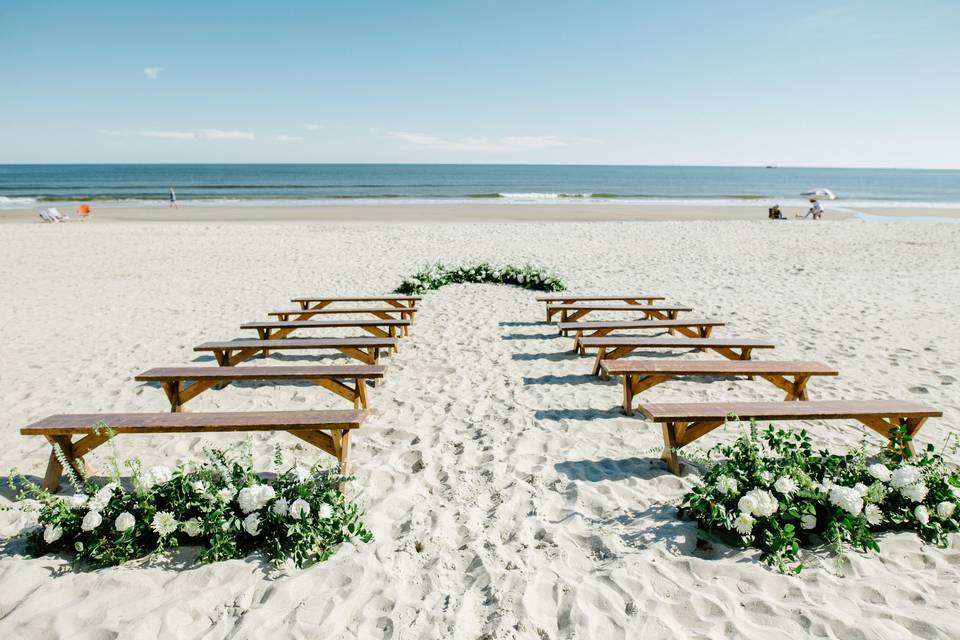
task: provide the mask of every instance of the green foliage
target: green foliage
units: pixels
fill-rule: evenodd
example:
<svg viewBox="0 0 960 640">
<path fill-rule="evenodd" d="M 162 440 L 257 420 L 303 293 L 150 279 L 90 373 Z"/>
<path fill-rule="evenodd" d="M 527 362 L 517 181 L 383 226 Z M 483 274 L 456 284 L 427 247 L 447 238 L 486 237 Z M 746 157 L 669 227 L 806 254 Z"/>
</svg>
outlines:
<svg viewBox="0 0 960 640">
<path fill-rule="evenodd" d="M 417 273 L 404 279 L 401 285 L 393 293 L 409 295 L 421 294 L 427 291 L 437 289 L 450 283 L 489 283 L 514 285 L 529 289 L 552 292 L 566 290 L 564 286 L 557 276 L 544 269 L 531 266 L 510 266 L 496 267 L 488 263 L 484 262 L 473 266 L 465 266 L 450 268 L 438 263 L 432 266 L 426 267 Z"/>
<path fill-rule="evenodd" d="M 10 477 L 10 483 L 19 493 L 21 509 L 36 511 L 39 526 L 26 530 L 27 550 L 31 555 L 58 554 L 73 555 L 77 561 L 96 566 L 114 565 L 183 544 L 201 546 L 200 561 L 209 562 L 243 557 L 257 550 L 279 564 L 289 559 L 298 566 L 328 559 L 340 543 L 354 541 L 370 542 L 372 535 L 362 524 L 360 509 L 338 490 L 339 483 L 350 479 L 316 465 L 310 468 L 295 465 L 281 472 L 282 456 L 278 448 L 273 456 L 277 475 L 265 479 L 253 471 L 252 450 L 250 443 L 229 450 L 207 449 L 203 463 L 182 465 L 172 471 L 161 465 L 142 472 L 139 460 L 130 461 L 132 490 L 125 489 L 119 482 L 119 465 L 114 463 L 115 477 L 102 486 L 78 477 L 65 466 L 77 493 L 64 497 L 53 495 L 18 474 Z"/>
<path fill-rule="evenodd" d="M 837 555 L 839 567 L 845 547 L 879 551 L 874 535 L 885 530 L 912 530 L 930 543 L 946 546 L 948 533 L 960 531 L 956 504 L 960 498 L 960 474 L 929 446 L 923 454 L 914 456 L 908 446 L 911 440 L 905 426 L 891 429 L 889 446 L 869 459 L 861 448 L 839 455 L 813 449 L 807 432 L 768 428 L 761 433 L 753 422 L 749 431 L 730 444 L 717 445 L 706 453 L 706 470 L 700 484 L 682 497 L 681 514 L 696 519 L 701 537 L 717 539 L 736 546 L 758 548 L 766 562 L 782 572 L 799 572 L 801 548 L 828 543 Z"/>
</svg>

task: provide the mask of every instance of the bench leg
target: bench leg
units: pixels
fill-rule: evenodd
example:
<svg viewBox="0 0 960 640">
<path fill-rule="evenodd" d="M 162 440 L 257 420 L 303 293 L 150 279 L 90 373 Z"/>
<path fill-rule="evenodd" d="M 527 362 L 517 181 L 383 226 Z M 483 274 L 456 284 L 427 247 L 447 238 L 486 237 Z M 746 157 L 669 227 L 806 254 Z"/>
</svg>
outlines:
<svg viewBox="0 0 960 640">
<path fill-rule="evenodd" d="M 70 435 L 46 436 L 52 447 L 58 445 L 75 473 L 81 479 L 91 476 L 92 470 L 88 462 L 76 455 Z M 42 485 L 43 488 L 53 493 L 59 490 L 63 472 L 63 465 L 57 457 L 54 448 L 50 454 Z M 82 469 L 77 466 L 78 461 L 83 465 Z"/>
<path fill-rule="evenodd" d="M 623 375 L 623 408 L 624 414 L 629 416 L 633 414 L 632 408 L 633 396 L 633 390 L 636 378 L 636 375 L 631 374 Z"/>
<path fill-rule="evenodd" d="M 341 475 L 348 475 L 350 471 L 349 463 L 350 443 L 350 430 L 333 430 L 331 434 L 334 450 L 339 463 L 339 471 Z M 347 489 L 347 482 L 342 482 L 339 486 L 340 493 L 346 493 Z"/>
<path fill-rule="evenodd" d="M 593 375 L 601 376 L 601 379 L 605 379 L 608 377 L 606 375 L 602 375 L 602 369 L 601 364 L 605 356 L 606 352 L 606 347 L 599 347 L 597 351 L 597 355 L 593 369 Z"/>
<path fill-rule="evenodd" d="M 183 411 L 183 404 L 180 393 L 181 389 L 180 382 L 176 381 L 171 382 L 165 382 L 161 383 L 164 390 L 170 402 L 171 412 L 179 413 Z"/>
<path fill-rule="evenodd" d="M 685 427 L 685 423 L 663 423 L 662 427 L 664 443 L 664 449 L 661 457 L 666 463 L 670 471 L 677 476 L 681 475 L 681 467 L 677 451 L 679 444 L 677 434 L 677 429 Z"/>
</svg>

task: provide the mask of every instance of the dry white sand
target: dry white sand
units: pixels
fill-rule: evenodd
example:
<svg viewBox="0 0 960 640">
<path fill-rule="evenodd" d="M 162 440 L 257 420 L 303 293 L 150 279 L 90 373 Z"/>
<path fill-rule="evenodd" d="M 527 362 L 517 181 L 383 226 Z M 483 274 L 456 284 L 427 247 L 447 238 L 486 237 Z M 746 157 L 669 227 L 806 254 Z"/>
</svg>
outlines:
<svg viewBox="0 0 960 640">
<path fill-rule="evenodd" d="M 827 552 L 816 553 L 800 577 L 782 577 L 739 549 L 696 549 L 694 524 L 677 520 L 674 504 L 696 477 L 673 477 L 658 459 L 660 429 L 619 412 L 620 388 L 588 377 L 591 361 L 568 354 L 571 340 L 557 337 L 531 291 L 495 286 L 457 285 L 426 295 L 412 335 L 388 362 L 388 379 L 369 394 L 377 413 L 354 437 L 355 498 L 363 505 L 375 542 L 342 549 L 326 563 L 278 576 L 259 557 L 188 568 L 156 559 L 105 570 L 72 572 L 61 558 L 23 559 L 15 541 L 0 558 L 0 637 L 590 638 L 759 637 L 887 638 L 960 636 L 960 540 L 954 535 L 947 550 L 925 545 L 913 534 L 886 535 L 879 555 L 851 553 L 841 578 Z M 920 441 L 940 443 L 960 424 L 960 335 L 955 329 L 960 287 L 960 226 L 834 222 L 803 224 L 727 221 L 492 224 L 372 225 L 220 223 L 7 224 L 0 228 L 0 322 L 4 338 L 0 383 L 0 467 L 42 476 L 48 445 L 18 435 L 19 426 L 54 412 L 166 410 L 164 393 L 130 379 L 146 367 L 194 362 L 193 346 L 205 340 L 241 337 L 237 325 L 283 307 L 297 294 L 390 291 L 405 276 L 431 260 L 527 262 L 554 268 L 573 291 L 650 290 L 730 322 L 715 335 L 767 338 L 780 346 L 765 357 L 820 359 L 838 366 L 841 377 L 811 381 L 813 398 L 913 398 L 942 408 L 946 415 L 925 425 Z M 346 406 L 318 386 L 237 385 L 193 399 L 187 410 L 299 409 Z M 651 389 L 650 400 L 778 399 L 779 391 L 762 381 L 675 382 Z M 193 435 L 119 438 L 120 451 L 153 464 L 200 458 L 202 439 Z M 816 442 L 835 447 L 880 440 L 849 424 L 809 424 Z M 277 441 L 293 457 L 315 460 L 318 454 L 283 435 L 256 437 L 264 467 Z M 0 512 L 0 535 L 14 535 L 26 516 Z M 704 438 L 705 446 L 734 437 L 733 429 Z M 271 362 L 291 362 L 286 352 Z"/>
</svg>

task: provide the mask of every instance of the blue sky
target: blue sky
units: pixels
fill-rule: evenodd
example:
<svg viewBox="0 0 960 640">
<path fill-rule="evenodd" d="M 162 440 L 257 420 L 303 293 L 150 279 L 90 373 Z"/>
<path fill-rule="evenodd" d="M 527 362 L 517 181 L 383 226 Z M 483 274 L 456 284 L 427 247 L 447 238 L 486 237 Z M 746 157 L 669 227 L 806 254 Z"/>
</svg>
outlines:
<svg viewBox="0 0 960 640">
<path fill-rule="evenodd" d="M 960 2 L 828 2 L 450 1 L 153 2 L 2 0 L 0 10 L 0 162 L 430 162 L 759 165 L 960 168 Z"/>
</svg>

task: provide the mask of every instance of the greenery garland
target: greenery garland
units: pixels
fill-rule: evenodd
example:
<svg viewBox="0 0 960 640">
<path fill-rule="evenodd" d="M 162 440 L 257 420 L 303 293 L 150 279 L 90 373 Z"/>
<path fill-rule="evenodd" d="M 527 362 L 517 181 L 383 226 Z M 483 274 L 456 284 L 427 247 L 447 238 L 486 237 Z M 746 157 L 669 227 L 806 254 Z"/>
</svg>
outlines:
<svg viewBox="0 0 960 640">
<path fill-rule="evenodd" d="M 949 467 L 931 445 L 918 457 L 908 447 L 911 437 L 904 426 L 892 429 L 889 446 L 870 459 L 861 448 L 839 455 L 813 450 L 807 431 L 776 430 L 771 426 L 761 433 L 754 422 L 747 433 L 731 444 L 714 446 L 700 463 L 707 467 L 699 485 L 682 497 L 681 514 L 696 519 L 701 537 L 718 539 L 736 546 L 758 548 L 766 562 L 782 572 L 801 570 L 800 547 L 826 543 L 832 547 L 841 568 L 844 546 L 879 551 L 874 535 L 882 531 L 913 530 L 925 540 L 945 547 L 948 533 L 960 531 L 957 504 L 960 499 L 960 472 Z"/>
<path fill-rule="evenodd" d="M 440 263 L 426 267 L 415 274 L 404 279 L 400 286 L 395 289 L 394 293 L 409 295 L 421 294 L 427 291 L 437 289 L 450 283 L 489 283 L 513 285 L 528 289 L 551 292 L 562 291 L 566 288 L 557 276 L 545 269 L 531 266 L 514 266 L 510 265 L 497 267 L 485 262 L 473 266 L 447 267 Z"/>
<path fill-rule="evenodd" d="M 27 553 L 36 557 L 50 553 L 74 555 L 75 560 L 95 566 L 115 565 L 184 544 L 202 547 L 198 560 L 206 562 L 240 558 L 258 550 L 279 565 L 289 561 L 297 565 L 329 559 L 340 543 L 351 541 L 369 542 L 373 535 L 362 525 L 360 509 L 338 490 L 339 483 L 350 479 L 316 465 L 308 468 L 295 464 L 284 470 L 280 448 L 274 450 L 274 477 L 264 478 L 253 472 L 252 445 L 248 442 L 227 450 L 205 449 L 206 460 L 199 464 L 180 465 L 174 471 L 160 465 L 144 471 L 138 459 L 125 463 L 131 472 L 132 491 L 120 484 L 120 466 L 114 449 L 112 478 L 103 486 L 77 476 L 58 446 L 55 450 L 74 489 L 74 495 L 60 497 L 52 494 L 17 473 L 10 477 L 10 486 L 19 493 L 16 508 L 37 514 L 37 525 L 26 529 Z"/>
</svg>

